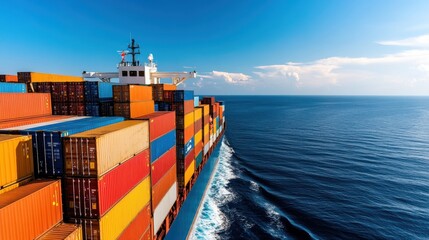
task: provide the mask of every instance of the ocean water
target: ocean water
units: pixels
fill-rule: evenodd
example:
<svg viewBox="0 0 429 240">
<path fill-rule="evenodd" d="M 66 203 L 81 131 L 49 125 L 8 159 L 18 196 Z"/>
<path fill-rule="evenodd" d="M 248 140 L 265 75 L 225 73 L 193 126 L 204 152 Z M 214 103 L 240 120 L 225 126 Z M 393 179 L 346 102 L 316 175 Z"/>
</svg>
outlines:
<svg viewBox="0 0 429 240">
<path fill-rule="evenodd" d="M 429 97 L 356 97 L 282 96 L 221 96 L 216 98 L 226 102 L 227 131 L 222 145 L 219 164 L 202 206 L 191 235 L 191 239 L 429 239 Z"/>
</svg>

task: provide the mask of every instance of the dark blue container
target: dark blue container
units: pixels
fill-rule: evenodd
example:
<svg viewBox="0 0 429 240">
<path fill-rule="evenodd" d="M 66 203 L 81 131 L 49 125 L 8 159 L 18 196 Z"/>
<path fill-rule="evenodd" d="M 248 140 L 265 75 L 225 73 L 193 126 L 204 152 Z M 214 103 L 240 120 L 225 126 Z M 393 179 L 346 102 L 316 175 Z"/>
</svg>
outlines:
<svg viewBox="0 0 429 240">
<path fill-rule="evenodd" d="M 194 100 L 194 91 L 188 90 L 178 90 L 174 91 L 174 102 L 181 102 L 189 100 Z"/>
<path fill-rule="evenodd" d="M 121 117 L 102 117 L 98 118 L 94 117 L 89 117 L 71 121 L 38 127 L 22 130 L 12 132 L 16 134 L 32 135 L 33 143 L 33 154 L 36 176 L 62 176 L 64 171 L 64 160 L 62 143 L 61 138 L 74 134 L 123 121 L 125 119 Z"/>
<path fill-rule="evenodd" d="M 25 93 L 27 92 L 26 85 L 25 83 L 14 83 L 4 82 L 0 82 L 0 93 Z"/>
<path fill-rule="evenodd" d="M 196 159 L 196 167 L 198 168 L 200 165 L 203 159 L 203 151 L 202 151 L 197 155 L 195 161 Z"/>
<path fill-rule="evenodd" d="M 156 160 L 174 146 L 176 145 L 176 130 L 173 130 L 168 133 L 158 138 L 150 143 L 151 162 L 154 162 Z"/>
<path fill-rule="evenodd" d="M 86 116 L 100 116 L 100 108 L 99 103 L 95 102 L 89 102 L 85 103 L 85 110 Z"/>
<path fill-rule="evenodd" d="M 177 155 L 178 159 L 184 159 L 186 155 L 188 155 L 189 152 L 194 149 L 194 137 L 192 137 L 185 145 L 181 144 L 177 144 L 177 149 L 176 147 Z"/>
<path fill-rule="evenodd" d="M 154 107 L 155 111 L 159 111 L 159 106 L 156 102 L 154 105 Z"/>
<path fill-rule="evenodd" d="M 86 81 L 84 87 L 85 97 L 85 101 L 88 102 L 97 102 L 102 101 L 113 100 L 113 87 L 114 85 L 118 85 L 119 83 L 100 82 L 94 81 Z"/>
</svg>

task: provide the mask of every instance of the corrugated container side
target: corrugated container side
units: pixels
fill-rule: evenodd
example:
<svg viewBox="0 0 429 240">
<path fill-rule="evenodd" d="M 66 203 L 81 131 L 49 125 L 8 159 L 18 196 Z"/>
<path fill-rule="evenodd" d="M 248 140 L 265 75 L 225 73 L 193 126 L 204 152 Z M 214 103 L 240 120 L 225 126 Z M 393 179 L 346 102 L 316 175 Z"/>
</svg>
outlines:
<svg viewBox="0 0 429 240">
<path fill-rule="evenodd" d="M 32 153 L 32 143 L 31 136 L 2 135 L 0 133 L 0 189 L 17 182 L 20 180 L 33 176 L 34 173 Z"/>
<path fill-rule="evenodd" d="M 18 120 L 14 120 L 10 121 L 0 122 L 0 129 L 5 129 L 14 127 L 27 125 L 41 123 L 48 123 L 52 121 L 62 120 L 64 119 L 71 118 L 71 116 L 43 116 L 41 117 L 27 118 Z"/>
<path fill-rule="evenodd" d="M 203 159 L 203 151 L 201 151 L 197 156 L 195 159 L 196 163 L 196 167 L 197 169 L 200 165 Z"/>
<path fill-rule="evenodd" d="M 147 149 L 116 167 L 99 178 L 64 178 L 64 192 L 65 206 L 64 204 L 65 215 L 71 218 L 74 217 L 85 217 L 96 218 L 102 216 L 116 203 L 140 182 L 149 175 L 149 149 Z"/>
<path fill-rule="evenodd" d="M 195 108 L 194 111 L 194 121 L 196 121 L 202 118 L 202 108 Z"/>
<path fill-rule="evenodd" d="M 30 177 L 25 179 L 18 181 L 20 182 L 14 183 L 3 188 L 0 188 L 0 195 L 10 191 L 24 185 L 33 180 L 33 177 Z"/>
<path fill-rule="evenodd" d="M 39 240 L 82 240 L 83 238 L 82 231 L 82 227 L 79 225 L 73 224 L 61 223 L 51 229 L 46 233 L 36 239 Z"/>
<path fill-rule="evenodd" d="M 151 158 L 151 162 L 153 162 L 165 153 L 174 146 L 176 145 L 176 130 L 173 130 L 168 133 L 158 138 L 150 143 Z"/>
<path fill-rule="evenodd" d="M 193 137 L 185 144 L 177 144 L 177 158 L 180 159 L 184 159 L 185 156 L 189 154 L 188 153 L 194 149 L 194 139 Z"/>
<path fill-rule="evenodd" d="M 151 204 L 149 203 L 148 205 L 144 207 L 144 208 L 133 220 L 121 234 L 118 239 L 121 240 L 141 239 L 145 235 L 146 231 L 150 232 L 151 222 Z"/>
<path fill-rule="evenodd" d="M 160 157 L 153 162 L 152 161 L 151 170 L 151 178 L 152 186 L 156 184 L 168 171 L 176 162 L 176 146 L 173 146 L 173 147 Z"/>
<path fill-rule="evenodd" d="M 26 84 L 20 83 L 10 83 L 0 82 L 0 93 L 27 93 Z"/>
<path fill-rule="evenodd" d="M 215 103 L 215 98 L 213 97 L 208 97 L 206 96 L 200 101 L 204 104 L 209 104 L 211 105 Z"/>
<path fill-rule="evenodd" d="M 186 186 L 190 180 L 193 175 L 195 171 L 195 159 L 189 166 L 185 172 L 184 185 Z"/>
<path fill-rule="evenodd" d="M 194 96 L 194 107 L 200 106 L 199 105 L 199 96 Z"/>
<path fill-rule="evenodd" d="M 209 124 L 206 124 L 203 129 L 204 139 L 203 138 L 204 143 L 207 143 L 209 140 Z"/>
<path fill-rule="evenodd" d="M 210 145 L 209 140 L 204 146 L 203 152 L 204 156 L 207 154 L 210 148 Z"/>
<path fill-rule="evenodd" d="M 200 143 L 195 144 L 194 150 L 195 154 L 196 157 L 202 150 L 203 150 L 204 146 L 202 141 L 198 142 Z"/>
<path fill-rule="evenodd" d="M 135 119 L 138 120 L 148 120 L 149 122 L 149 127 L 150 141 L 153 141 L 161 136 L 162 136 L 172 131 L 176 126 L 176 117 L 174 112 L 170 112 L 166 111 L 168 112 L 157 112 L 139 117 Z"/>
<path fill-rule="evenodd" d="M 176 171 L 176 166 L 174 165 L 173 167 L 169 169 L 167 173 L 159 180 L 157 184 L 152 187 L 152 209 L 156 209 L 158 205 L 162 199 L 167 193 L 168 191 L 171 187 L 177 180 Z"/>
<path fill-rule="evenodd" d="M 194 133 L 194 126 L 193 124 L 189 126 L 184 130 L 178 129 L 176 130 L 177 134 L 177 144 L 184 144 L 191 140 L 192 137 L 193 139 Z"/>
<path fill-rule="evenodd" d="M 8 75 L 2 74 L 4 75 L 0 75 L 0 82 L 18 82 L 18 79 L 16 75 Z"/>
<path fill-rule="evenodd" d="M 150 86 L 132 85 L 116 85 L 118 86 L 113 86 L 113 98 L 115 102 L 128 102 L 147 101 L 152 101 L 152 89 Z"/>
<path fill-rule="evenodd" d="M 180 115 L 176 117 L 176 125 L 177 129 L 185 129 L 190 126 L 190 125 L 194 123 L 194 116 L 193 112 L 191 112 L 185 115 L 184 116 Z"/>
<path fill-rule="evenodd" d="M 152 100 L 148 101 L 133 102 L 127 103 L 114 103 L 114 115 L 117 116 L 121 116 L 128 119 L 132 118 L 133 119 L 155 112 L 154 102 L 155 101 Z"/>
<path fill-rule="evenodd" d="M 193 151 L 191 151 L 186 155 L 185 160 L 185 169 L 187 169 L 191 163 L 195 160 L 195 152 Z"/>
<path fill-rule="evenodd" d="M 0 197 L 0 239 L 34 239 L 48 230 L 62 220 L 61 184 L 59 180 L 37 180 L 3 194 Z"/>
<path fill-rule="evenodd" d="M 171 110 L 176 112 L 176 116 L 185 115 L 193 111 L 194 109 L 194 104 L 192 100 L 188 100 L 188 101 L 179 102 L 175 102 L 171 103 Z M 167 107 L 166 105 L 165 107 Z"/>
<path fill-rule="evenodd" d="M 118 164 L 126 160 L 149 147 L 149 143 L 148 122 L 143 120 L 130 120 L 98 128 L 70 136 L 64 139 L 64 150 L 66 166 L 66 174 L 69 176 L 100 176 Z"/>
<path fill-rule="evenodd" d="M 203 125 L 202 118 L 201 118 L 197 120 L 196 119 L 194 124 L 195 132 L 196 133 L 202 129 L 203 127 Z"/>
<path fill-rule="evenodd" d="M 158 206 L 154 211 L 153 217 L 154 221 L 154 231 L 156 234 L 164 221 L 170 210 L 176 201 L 177 197 L 177 182 L 175 182 L 170 188 L 161 201 Z"/>
<path fill-rule="evenodd" d="M 199 131 L 195 133 L 194 137 L 194 141 L 195 145 L 201 142 L 202 140 L 202 129 L 199 130 Z"/>
<path fill-rule="evenodd" d="M 44 116 L 52 114 L 52 108 L 51 103 L 50 94 L 42 93 L 4 93 L 0 95 L 0 109 L 2 109 L 0 112 L 0 121 L 13 120 L 23 118 Z"/>
<path fill-rule="evenodd" d="M 83 77 L 71 76 L 62 75 L 56 74 L 45 73 L 31 72 L 19 72 L 17 73 L 18 77 L 18 81 L 21 82 L 27 83 L 34 82 L 80 82 L 84 81 Z"/>
</svg>

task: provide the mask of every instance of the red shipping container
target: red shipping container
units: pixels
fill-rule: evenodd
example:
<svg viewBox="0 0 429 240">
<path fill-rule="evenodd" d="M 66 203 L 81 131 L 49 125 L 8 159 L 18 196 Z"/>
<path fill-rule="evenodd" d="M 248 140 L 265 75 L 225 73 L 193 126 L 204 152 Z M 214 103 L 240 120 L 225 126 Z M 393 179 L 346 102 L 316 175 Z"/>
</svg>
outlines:
<svg viewBox="0 0 429 240">
<path fill-rule="evenodd" d="M 52 115 L 52 108 L 51 103 L 50 94 L 42 93 L 2 93 L 0 96 L 0 122 L 3 121 L 43 116 Z"/>
<path fill-rule="evenodd" d="M 195 133 L 197 133 L 200 129 L 201 131 L 203 124 L 202 126 L 203 122 L 201 117 L 199 120 L 195 121 L 194 125 Z"/>
<path fill-rule="evenodd" d="M 202 141 L 199 141 L 201 142 L 195 144 L 194 149 L 195 156 L 199 156 L 197 155 L 202 151 L 203 147 L 204 146 Z"/>
<path fill-rule="evenodd" d="M 68 84 L 67 82 L 68 92 L 68 101 L 73 102 L 83 102 L 84 100 L 84 82 L 69 82 Z"/>
<path fill-rule="evenodd" d="M 174 166 L 170 168 L 166 174 L 159 180 L 157 184 L 152 187 L 152 209 L 156 209 L 156 208 L 168 191 L 177 180 L 176 169 L 176 165 L 174 165 Z"/>
<path fill-rule="evenodd" d="M 151 222 L 151 204 L 149 201 L 149 203 L 136 217 L 121 234 L 118 239 L 126 240 L 135 239 L 142 239 L 142 238 L 149 229 L 149 233 L 150 232 Z"/>
<path fill-rule="evenodd" d="M 154 162 L 152 163 L 151 170 L 151 178 L 152 186 L 156 185 L 158 182 L 168 171 L 176 162 L 176 146 L 174 146 Z"/>
<path fill-rule="evenodd" d="M 189 166 L 195 158 L 195 153 L 192 149 L 185 158 L 185 169 L 188 169 Z"/>
<path fill-rule="evenodd" d="M 0 239 L 33 239 L 39 236 L 57 224 L 62 220 L 61 184 L 60 180 L 36 180 L 27 184 L 0 195 Z"/>
<path fill-rule="evenodd" d="M 52 114 L 55 115 L 69 115 L 69 104 L 62 102 L 54 102 L 52 105 Z"/>
<path fill-rule="evenodd" d="M 158 138 L 158 137 L 162 136 L 176 128 L 176 117 L 174 112 L 172 111 L 166 111 L 164 112 L 153 112 L 155 113 L 145 115 L 134 119 L 139 120 L 148 120 L 149 122 L 149 137 L 151 142 Z"/>
<path fill-rule="evenodd" d="M 52 88 L 52 93 L 51 91 L 52 97 L 52 101 L 55 102 L 67 102 L 68 98 L 68 87 L 66 82 L 55 82 L 51 84 Z"/>
<path fill-rule="evenodd" d="M 64 192 L 65 204 L 64 208 L 66 216 L 70 218 L 75 217 L 87 217 L 96 218 L 101 217 L 116 203 L 140 182 L 144 178 L 149 175 L 149 148 L 140 153 L 116 167 L 104 175 L 99 178 L 65 178 Z"/>
<path fill-rule="evenodd" d="M 68 106 L 68 114 L 66 115 L 74 115 L 81 116 L 85 116 L 85 104 L 82 102 L 70 102 Z"/>
</svg>

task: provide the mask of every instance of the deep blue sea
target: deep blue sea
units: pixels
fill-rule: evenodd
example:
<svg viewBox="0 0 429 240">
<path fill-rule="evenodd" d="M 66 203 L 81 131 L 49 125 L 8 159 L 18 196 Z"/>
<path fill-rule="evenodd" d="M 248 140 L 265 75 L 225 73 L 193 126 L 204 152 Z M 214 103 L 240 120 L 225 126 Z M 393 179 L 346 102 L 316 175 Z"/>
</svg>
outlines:
<svg viewBox="0 0 429 240">
<path fill-rule="evenodd" d="M 276 96 L 221 96 L 216 98 L 225 101 L 226 109 L 227 131 L 222 145 L 219 164 L 202 206 L 192 233 L 192 239 L 429 239 L 429 97 L 372 97 Z"/>
</svg>

